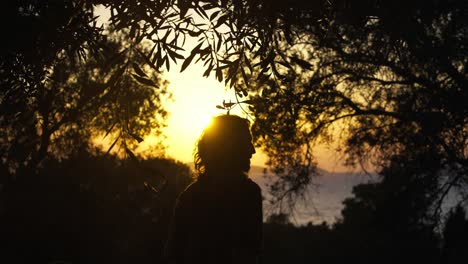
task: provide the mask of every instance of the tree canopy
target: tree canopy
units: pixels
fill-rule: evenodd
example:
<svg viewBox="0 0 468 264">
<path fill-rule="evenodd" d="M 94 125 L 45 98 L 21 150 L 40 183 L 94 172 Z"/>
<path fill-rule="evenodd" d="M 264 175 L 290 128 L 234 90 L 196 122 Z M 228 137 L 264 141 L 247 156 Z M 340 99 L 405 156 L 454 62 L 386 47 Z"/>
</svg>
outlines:
<svg viewBox="0 0 468 264">
<path fill-rule="evenodd" d="M 340 141 L 340 147 L 349 164 L 363 164 L 368 160 L 378 169 L 406 166 L 400 172 L 407 170 L 414 173 L 408 176 L 424 181 L 436 178 L 438 183 L 432 187 L 441 197 L 432 196 L 434 203 L 439 204 L 450 190 L 457 189 L 466 195 L 467 155 L 467 109 L 465 101 L 468 97 L 466 63 L 467 21 L 463 14 L 466 5 L 460 1 L 433 1 L 404 3 L 397 1 L 369 1 L 365 6 L 346 5 L 325 27 L 315 24 L 311 27 L 306 23 L 295 32 L 300 32 L 295 44 L 279 50 L 292 55 L 296 64 L 286 70 L 284 76 L 256 85 L 259 96 L 254 97 L 255 132 L 267 151 L 272 150 L 273 163 L 278 165 L 283 178 L 276 187 L 282 190 L 301 190 L 302 183 L 309 183 L 311 152 L 317 141 Z M 287 168 L 303 168 L 288 172 Z"/>
<path fill-rule="evenodd" d="M 110 27 L 104 35 L 103 29 L 96 24 L 91 5 L 79 6 L 71 2 L 54 1 L 34 2 L 29 3 L 20 1 L 15 4 L 11 3 L 6 4 L 10 9 L 1 9 L 7 12 L 2 18 L 16 26 L 11 28 L 18 31 L 6 40 L 8 44 L 2 51 L 1 73 L 0 118 L 1 134 L 0 145 L 2 162 L 8 174 L 14 173 L 19 169 L 35 169 L 46 157 L 64 158 L 90 143 L 93 138 L 104 138 L 110 142 L 109 152 L 116 144 L 121 146 L 120 152 L 129 153 L 149 134 L 160 135 L 167 115 L 163 103 L 171 98 L 167 90 L 167 83 L 161 76 L 161 72 L 148 64 L 140 53 L 147 49 L 144 45 L 129 41 L 125 30 L 118 33 Z"/>
<path fill-rule="evenodd" d="M 62 55 L 72 61 L 99 56 L 107 42 L 107 32 L 95 22 L 94 6 L 101 4 L 111 13 L 109 24 L 113 30 L 127 33 L 126 41 L 132 46 L 145 42 L 149 47 L 133 52 L 142 60 L 129 72 L 122 69 L 131 65 L 128 60 L 115 61 L 115 79 L 126 73 L 133 73 L 136 81 L 150 86 L 154 84 L 138 67 L 143 63 L 157 71 L 163 67 L 170 71 L 172 63 L 181 63 L 182 70 L 197 62 L 203 63 L 206 70 L 203 76 L 214 76 L 232 87 L 239 98 L 249 95 L 250 110 L 255 120 L 253 128 L 258 145 L 263 147 L 280 179 L 272 187 L 279 197 L 294 197 L 302 192 L 315 174 L 314 147 L 318 141 L 341 140 L 341 149 L 350 165 L 371 161 L 385 178 L 385 169 L 404 166 L 418 169 L 410 176 L 422 181 L 435 179 L 435 190 L 439 195 L 433 197 L 432 204 L 439 204 L 453 188 L 458 188 L 466 200 L 467 168 L 467 60 L 467 37 L 466 0 L 401 1 L 293 0 L 273 4 L 265 0 L 231 0 L 167 1 L 163 0 L 81 1 L 20 1 L 5 3 L 3 25 L 13 23 L 7 48 L 2 50 L 2 90 L 1 109 L 20 109 L 38 105 L 50 70 Z M 13 111 L 0 120 L 13 128 L 11 120 L 32 120 L 23 112 Z M 21 140 L 14 132 L 22 129 L 3 129 L 4 141 Z M 188 38 L 198 43 L 188 51 L 184 45 Z M 106 87 L 112 87 L 113 78 L 109 78 Z M 128 55 L 131 49 L 124 49 L 121 54 Z M 128 129 L 128 136 L 135 133 Z M 15 34 L 18 29 L 24 34 Z"/>
</svg>

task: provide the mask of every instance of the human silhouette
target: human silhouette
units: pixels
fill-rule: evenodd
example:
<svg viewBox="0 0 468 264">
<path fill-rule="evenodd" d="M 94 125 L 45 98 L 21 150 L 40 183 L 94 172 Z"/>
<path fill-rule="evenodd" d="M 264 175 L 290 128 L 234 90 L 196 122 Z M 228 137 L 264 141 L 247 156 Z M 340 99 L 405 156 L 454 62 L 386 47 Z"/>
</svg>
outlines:
<svg viewBox="0 0 468 264">
<path fill-rule="evenodd" d="M 246 176 L 250 166 L 250 158 L 255 152 L 249 128 L 249 120 L 233 115 L 221 115 L 213 118 L 211 124 L 206 127 L 198 141 L 194 155 L 195 161 L 195 167 L 198 174 L 197 180 L 189 186 L 180 195 L 176 203 L 171 230 L 166 250 L 166 255 L 169 262 L 179 264 L 184 263 L 257 263 L 262 247 L 262 199 L 260 187 Z"/>
</svg>

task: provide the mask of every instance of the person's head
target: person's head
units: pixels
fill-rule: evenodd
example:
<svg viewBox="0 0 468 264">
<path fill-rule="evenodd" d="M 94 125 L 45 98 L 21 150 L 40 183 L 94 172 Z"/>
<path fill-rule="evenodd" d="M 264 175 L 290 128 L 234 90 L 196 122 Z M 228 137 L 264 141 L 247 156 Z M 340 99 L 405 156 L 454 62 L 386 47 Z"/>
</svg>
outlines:
<svg viewBox="0 0 468 264">
<path fill-rule="evenodd" d="M 248 120 L 235 115 L 220 115 L 222 116 L 213 117 L 210 124 L 204 130 L 197 143 L 195 154 L 195 167 L 199 175 L 224 173 L 223 174 L 248 172 L 250 168 L 250 159 L 255 152 L 252 142 L 252 137 L 250 133 Z"/>
</svg>

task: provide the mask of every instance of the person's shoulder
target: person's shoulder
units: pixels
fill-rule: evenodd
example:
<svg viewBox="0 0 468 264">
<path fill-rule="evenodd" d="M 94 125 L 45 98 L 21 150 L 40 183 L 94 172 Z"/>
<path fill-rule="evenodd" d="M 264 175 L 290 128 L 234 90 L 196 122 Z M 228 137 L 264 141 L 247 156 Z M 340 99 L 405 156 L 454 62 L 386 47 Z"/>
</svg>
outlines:
<svg viewBox="0 0 468 264">
<path fill-rule="evenodd" d="M 253 201 L 258 201 L 260 204 L 262 200 L 262 192 L 260 186 L 255 182 L 249 178 L 248 178 L 243 182 L 245 182 L 243 194 L 243 198 L 241 198 L 249 201 L 249 203 Z M 258 203 L 254 203 L 252 204 L 256 204 Z"/>
<path fill-rule="evenodd" d="M 261 193 L 261 189 L 259 185 L 255 182 L 249 178 L 247 178 L 245 182 L 246 182 L 247 188 L 251 191 L 257 193 Z"/>
</svg>

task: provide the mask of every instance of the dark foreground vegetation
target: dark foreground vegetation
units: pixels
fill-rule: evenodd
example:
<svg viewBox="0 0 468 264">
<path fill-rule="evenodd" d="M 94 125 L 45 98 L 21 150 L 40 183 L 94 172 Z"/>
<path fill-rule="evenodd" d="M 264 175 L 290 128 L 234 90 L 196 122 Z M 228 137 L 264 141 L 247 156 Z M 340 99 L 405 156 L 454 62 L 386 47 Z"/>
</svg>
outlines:
<svg viewBox="0 0 468 264">
<path fill-rule="evenodd" d="M 349 223 L 358 219 L 344 219 L 332 225 L 322 224 L 310 224 L 298 227 L 288 222 L 284 215 L 276 215 L 265 224 L 265 250 L 262 263 L 390 263 L 464 263 L 468 256 L 466 252 L 468 223 L 464 210 L 460 208 L 451 214 L 442 234 L 433 233 L 428 230 L 413 230 L 408 226 L 399 226 L 390 224 L 387 226 L 379 225 L 375 222 L 365 226 L 357 226 Z M 375 216 L 369 216 L 375 220 Z M 370 219 L 359 219 L 365 221 Z"/>
<path fill-rule="evenodd" d="M 2 263 L 52 263 L 59 260 L 68 263 L 160 263 L 162 250 L 167 234 L 167 230 L 176 196 L 191 180 L 191 170 L 181 163 L 172 160 L 156 158 L 145 160 L 137 165 L 100 154 L 92 155 L 87 152 L 80 152 L 73 158 L 61 161 L 49 161 L 33 178 L 28 175 L 17 175 L 17 179 L 2 191 L 2 201 L 0 214 Z M 159 184 L 167 179 L 164 186 Z M 158 187 L 163 189 L 158 194 Z"/>
<path fill-rule="evenodd" d="M 2 190 L 0 229 L 2 236 L 2 263 L 52 263 L 59 261 L 68 263 L 164 263 L 162 254 L 167 237 L 172 208 L 178 193 L 192 181 L 192 173 L 186 165 L 169 159 L 153 158 L 143 160 L 139 163 L 128 160 L 121 160 L 99 152 L 80 151 L 74 156 L 63 161 L 49 160 L 33 179 L 27 175 L 17 175 L 15 181 Z M 417 208 L 411 208 L 411 199 L 399 202 L 384 194 L 385 182 L 357 185 L 353 191 L 354 196 L 345 200 L 341 219 L 332 225 L 328 224 L 297 226 L 290 223 L 287 215 L 277 214 L 267 217 L 264 227 L 264 244 L 263 263 L 344 263 L 348 262 L 371 263 L 463 263 L 458 261 L 467 260 L 468 230 L 468 219 L 463 208 L 459 207 L 449 213 L 446 220 L 436 232 L 431 226 L 417 222 Z M 403 212 L 405 208 L 412 211 Z"/>
</svg>

